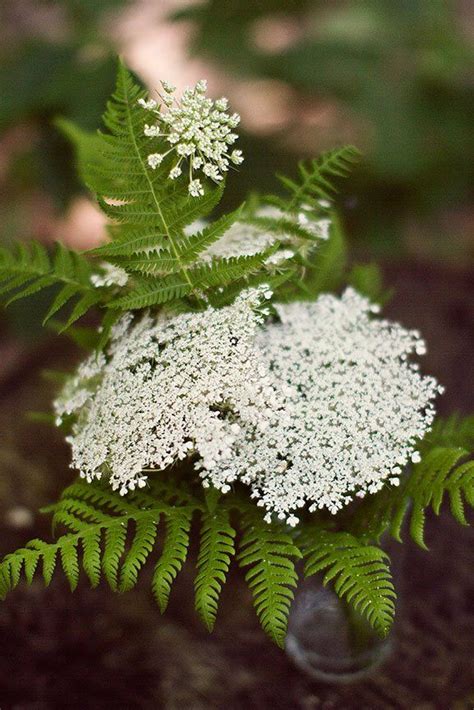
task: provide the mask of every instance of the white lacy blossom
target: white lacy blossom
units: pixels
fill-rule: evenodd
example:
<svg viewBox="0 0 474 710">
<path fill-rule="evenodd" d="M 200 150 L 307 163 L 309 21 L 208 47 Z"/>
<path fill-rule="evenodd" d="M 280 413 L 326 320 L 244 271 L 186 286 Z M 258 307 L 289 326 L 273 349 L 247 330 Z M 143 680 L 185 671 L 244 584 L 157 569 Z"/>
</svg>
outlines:
<svg viewBox="0 0 474 710">
<path fill-rule="evenodd" d="M 231 456 L 233 443 L 240 428 L 235 423 L 238 416 L 260 431 L 260 413 L 268 407 L 275 409 L 278 403 L 261 357 L 253 345 L 257 328 L 263 317 L 254 310 L 263 299 L 263 289 L 243 293 L 231 306 L 218 310 L 210 308 L 200 314 L 184 314 L 169 320 L 162 316 L 155 320 L 148 316 L 135 323 L 126 315 L 116 326 L 107 359 L 97 363 L 94 356 L 86 361 L 55 404 L 58 417 L 78 413 L 78 418 L 71 437 L 73 463 L 89 481 L 109 471 L 112 485 L 123 494 L 143 482 L 142 469 L 149 467 L 161 469 L 193 452 L 198 453 L 204 465 L 211 469 L 217 460 Z M 100 370 L 103 374 L 99 385 L 95 379 Z"/>
<path fill-rule="evenodd" d="M 263 226 L 237 221 L 222 236 L 219 240 L 210 245 L 199 257 L 204 261 L 209 262 L 216 258 L 225 258 L 237 256 L 252 256 L 269 248 L 278 241 L 281 246 L 276 252 L 268 257 L 266 264 L 277 265 L 295 256 L 296 246 L 294 235 L 276 234 Z M 312 219 L 305 214 L 300 213 L 295 221 L 312 235 L 324 240 L 328 238 L 331 222 L 330 218 L 322 219 Z M 255 216 L 259 218 L 280 218 L 291 219 L 291 216 L 272 206 L 266 206 L 258 209 Z M 206 225 L 205 220 L 198 220 L 185 229 L 186 235 L 191 235 L 203 229 Z"/>
<path fill-rule="evenodd" d="M 298 224 L 306 229 L 315 236 L 325 240 L 329 239 L 329 232 L 331 224 L 331 220 L 327 218 L 316 220 L 311 220 L 305 212 L 299 213 L 297 218 Z"/>
<path fill-rule="evenodd" d="M 223 180 L 223 174 L 228 171 L 230 166 L 241 164 L 244 159 L 241 150 L 229 150 L 238 137 L 233 131 L 240 122 L 240 116 L 235 113 L 230 116 L 227 112 L 228 101 L 224 97 L 215 101 L 206 97 L 207 82 L 201 79 L 193 88 L 186 88 L 180 100 L 174 99 L 175 88 L 166 82 L 162 82 L 162 93 L 160 97 L 167 110 L 163 111 L 156 101 L 140 99 L 139 104 L 154 115 L 156 124 L 144 124 L 144 135 L 151 138 L 162 138 L 170 147 L 162 153 L 150 153 L 146 159 L 150 168 L 156 169 L 169 154 L 176 154 L 176 160 L 169 172 L 169 179 L 175 179 L 182 173 L 183 161 L 187 161 L 189 169 L 189 182 L 188 189 L 191 196 L 196 197 L 204 194 L 202 183 L 192 172 L 201 170 L 203 174 L 218 184 Z"/>
<path fill-rule="evenodd" d="M 108 262 L 102 262 L 100 265 L 102 269 L 102 273 L 94 273 L 90 278 L 92 284 L 97 287 L 112 286 L 116 285 L 121 287 L 125 286 L 128 280 L 128 273 L 123 269 Z"/>
<path fill-rule="evenodd" d="M 248 256 L 256 254 L 265 250 L 278 240 L 278 235 L 264 230 L 258 227 L 240 222 L 236 222 L 224 233 L 220 239 L 208 247 L 201 255 L 202 260 L 206 261 L 210 261 L 214 258 L 224 258 L 235 256 Z"/>
<path fill-rule="evenodd" d="M 89 481 L 108 472 L 113 487 L 123 493 L 145 483 L 144 469 L 162 469 L 187 456 L 193 456 L 204 485 L 212 484 L 226 494 L 234 482 L 247 483 L 257 504 L 294 526 L 299 521 L 296 512 L 308 503 L 310 510 L 326 508 L 334 514 L 351 500 L 380 490 L 387 482 L 397 486 L 403 467 L 420 459 L 415 444 L 428 431 L 434 416 L 433 399 L 440 389 L 433 378 L 421 375 L 409 356 L 425 351 L 418 333 L 373 316 L 378 309 L 350 287 L 341 298 L 325 293 L 317 301 L 276 306 L 280 321 L 263 324 L 261 300 L 272 295 L 266 287 L 243 292 L 231 306 L 168 318 L 146 316 L 136 322 L 128 315 L 116 327 L 109 351 L 100 361 L 87 360 L 55 405 L 58 418 L 77 413 L 71 438 L 74 464 Z"/>
</svg>

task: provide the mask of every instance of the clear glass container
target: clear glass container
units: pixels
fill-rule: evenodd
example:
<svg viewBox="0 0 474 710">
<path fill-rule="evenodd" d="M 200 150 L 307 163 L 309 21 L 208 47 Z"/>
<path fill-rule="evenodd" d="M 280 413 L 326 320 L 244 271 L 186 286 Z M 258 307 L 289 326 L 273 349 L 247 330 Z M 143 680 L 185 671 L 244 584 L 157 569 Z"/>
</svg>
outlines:
<svg viewBox="0 0 474 710">
<path fill-rule="evenodd" d="M 387 659 L 393 649 L 394 631 L 390 632 L 384 639 L 370 626 L 369 622 L 344 601 L 339 598 L 330 586 L 323 586 L 322 577 L 316 575 L 300 582 L 290 611 L 285 650 L 290 659 L 303 671 L 313 679 L 330 683 L 351 683 L 370 675 Z M 399 583 L 402 545 L 397 545 L 395 551 L 384 546 L 393 559 L 391 567 L 397 594 L 397 614 L 399 609 L 400 587 Z"/>
</svg>

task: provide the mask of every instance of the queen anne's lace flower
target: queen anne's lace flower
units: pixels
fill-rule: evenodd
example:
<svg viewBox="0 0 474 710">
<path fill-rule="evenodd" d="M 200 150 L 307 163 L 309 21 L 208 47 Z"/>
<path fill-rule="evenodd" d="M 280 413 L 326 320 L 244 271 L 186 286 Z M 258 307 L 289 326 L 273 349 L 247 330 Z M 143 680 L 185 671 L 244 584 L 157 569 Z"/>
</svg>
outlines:
<svg viewBox="0 0 474 710">
<path fill-rule="evenodd" d="M 126 285 L 128 281 L 128 273 L 123 269 L 108 262 L 102 262 L 100 265 L 102 269 L 102 273 L 96 273 L 91 275 L 90 279 L 92 284 L 97 287 L 112 286 L 118 286 L 122 287 Z"/>
<path fill-rule="evenodd" d="M 210 262 L 215 258 L 224 258 L 254 255 L 267 249 L 278 241 L 281 247 L 273 254 L 268 257 L 266 263 L 276 265 L 294 256 L 297 248 L 294 238 L 291 234 L 276 233 L 261 226 L 241 221 L 237 221 L 223 234 L 221 238 L 209 246 L 200 256 L 202 261 Z M 327 240 L 332 221 L 328 218 L 320 219 L 311 219 L 301 212 L 295 219 L 295 223 L 303 227 L 311 234 L 319 239 Z M 282 218 L 291 219 L 291 216 L 286 215 L 278 209 L 272 206 L 265 206 L 258 209 L 255 215 L 256 219 L 269 217 L 275 219 Z M 204 228 L 207 223 L 203 220 L 197 220 L 185 229 L 186 235 L 192 235 Z"/>
<path fill-rule="evenodd" d="M 149 167 L 155 170 L 168 155 L 174 153 L 176 157 L 176 161 L 171 168 L 168 177 L 173 180 L 182 174 L 184 162 L 188 164 L 189 178 L 188 191 L 194 198 L 204 194 L 202 183 L 194 174 L 198 171 L 218 184 L 223 180 L 223 174 L 228 171 L 231 164 L 238 165 L 243 162 L 242 150 L 230 150 L 238 137 L 233 131 L 241 120 L 237 113 L 230 115 L 227 112 L 228 103 L 226 97 L 214 101 L 206 97 L 207 82 L 201 79 L 193 88 L 186 88 L 179 102 L 174 98 L 175 88 L 166 82 L 162 82 L 162 101 L 167 110 L 163 111 L 156 101 L 140 99 L 139 104 L 154 115 L 156 123 L 151 125 L 145 124 L 144 133 L 146 137 L 162 139 L 170 145 L 169 149 L 161 153 L 149 153 L 147 160 Z"/>
<path fill-rule="evenodd" d="M 204 485 L 212 484 L 225 494 L 236 480 L 249 485 L 257 504 L 294 526 L 298 521 L 295 512 L 309 502 L 310 511 L 325 508 L 334 513 L 355 497 L 379 491 L 385 483 L 397 484 L 403 468 L 410 460 L 417 461 L 416 442 L 428 431 L 434 416 L 432 401 L 439 388 L 433 378 L 422 376 L 408 357 L 425 352 L 418 333 L 372 316 L 377 309 L 351 288 L 340 298 L 326 293 L 315 302 L 276 306 L 280 320 L 262 326 L 263 316 L 259 303 L 270 294 L 263 288 L 242 293 L 232 306 L 153 320 L 149 315 L 134 323 L 128 315 L 116 326 L 114 338 L 105 358 L 86 361 L 55 406 L 59 418 L 75 413 L 78 417 L 72 433 L 73 463 L 88 480 L 109 472 L 112 486 L 123 492 L 145 484 L 144 468 L 163 469 L 178 459 L 193 455 Z"/>
</svg>

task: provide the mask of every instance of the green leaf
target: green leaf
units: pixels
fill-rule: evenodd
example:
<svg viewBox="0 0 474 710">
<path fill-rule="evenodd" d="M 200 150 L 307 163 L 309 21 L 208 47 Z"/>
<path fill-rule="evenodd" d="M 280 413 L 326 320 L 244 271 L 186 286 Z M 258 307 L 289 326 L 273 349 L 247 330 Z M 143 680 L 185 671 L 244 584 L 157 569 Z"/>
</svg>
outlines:
<svg viewBox="0 0 474 710">
<path fill-rule="evenodd" d="M 234 539 L 235 531 L 230 524 L 229 515 L 226 509 L 222 508 L 212 513 L 206 512 L 202 513 L 200 547 L 197 564 L 197 573 L 195 581 L 195 603 L 196 609 L 209 631 L 213 629 L 216 617 L 220 593 L 228 572 L 231 560 L 235 553 Z"/>
<path fill-rule="evenodd" d="M 43 325 L 45 325 L 67 302 L 78 293 L 78 286 L 71 284 L 65 284 L 57 294 L 46 314 L 43 321 Z"/>
<path fill-rule="evenodd" d="M 152 279 L 139 281 L 135 288 L 130 294 L 111 301 L 108 305 L 109 308 L 127 310 L 140 309 L 156 305 L 160 305 L 169 301 L 180 298 L 190 292 L 192 287 L 183 275 L 174 275 L 159 279 Z"/>
<path fill-rule="evenodd" d="M 101 576 L 101 551 L 100 547 L 101 537 L 101 530 L 94 527 L 92 527 L 82 536 L 83 558 L 83 567 L 90 581 L 92 587 L 95 587 L 99 584 Z"/>
<path fill-rule="evenodd" d="M 303 162 L 299 163 L 299 175 L 300 181 L 296 182 L 284 176 L 278 176 L 283 185 L 290 193 L 290 198 L 287 206 L 290 211 L 298 209 L 303 204 L 316 205 L 318 200 L 330 200 L 335 191 L 334 179 L 347 177 L 353 166 L 357 161 L 360 154 L 354 146 L 346 146 L 322 154 L 319 158 L 311 161 L 307 164 Z"/>
<path fill-rule="evenodd" d="M 89 291 L 83 295 L 75 305 L 64 326 L 62 326 L 59 332 L 61 333 L 65 331 L 85 314 L 91 307 L 100 303 L 101 301 L 101 295 L 93 291 Z"/>
<path fill-rule="evenodd" d="M 185 180 L 169 181 L 169 159 L 154 171 L 147 165 L 147 156 L 152 150 L 150 140 L 143 133 L 144 124 L 150 120 L 149 113 L 138 103 L 139 99 L 147 97 L 147 92 L 135 83 L 124 65 L 120 62 L 118 68 L 116 89 L 104 116 L 104 122 L 109 132 L 89 135 L 75 129 L 68 124 L 66 128 L 76 144 L 82 173 L 88 186 L 96 195 L 100 206 L 107 216 L 117 223 L 112 233 L 114 242 L 93 251 L 94 255 L 111 256 L 130 255 L 146 247 L 168 248 L 174 257 L 178 258 L 178 243 L 184 236 L 182 229 L 196 219 L 204 216 L 213 209 L 222 195 L 223 185 L 213 186 L 206 184 L 204 197 L 194 198 L 189 195 Z M 185 267 L 183 262 L 180 270 L 185 273 Z"/>
<path fill-rule="evenodd" d="M 68 249 L 57 242 L 54 256 L 51 258 L 45 248 L 40 244 L 33 242 L 25 246 L 21 244 L 12 250 L 0 249 L 0 293 L 11 295 L 8 303 L 30 296 L 59 283 L 61 288 L 55 297 L 45 317 L 44 322 L 48 320 L 74 296 L 79 296 L 79 300 L 65 327 L 68 327 L 92 306 L 105 301 L 104 289 L 95 288 L 91 282 L 92 268 L 85 257 Z"/>
<path fill-rule="evenodd" d="M 463 417 L 458 414 L 454 414 L 446 418 L 437 418 L 434 423 L 432 429 L 421 443 L 421 449 L 432 448 L 436 446 L 445 447 L 458 447 L 469 450 L 474 450 L 474 415 Z"/>
<path fill-rule="evenodd" d="M 194 262 L 202 252 L 222 237 L 230 228 L 234 224 L 241 218 L 245 205 L 241 205 L 238 209 L 214 221 L 195 234 L 191 236 L 186 237 L 180 241 L 178 248 L 179 257 L 186 263 Z"/>
<path fill-rule="evenodd" d="M 394 503 L 393 518 L 391 525 L 391 533 L 397 539 L 401 539 L 401 529 L 406 512 L 409 511 L 410 529 L 410 535 L 420 547 L 427 549 L 424 538 L 426 509 L 431 508 L 438 515 L 445 496 L 449 496 L 452 512 L 458 521 L 465 524 L 464 499 L 472 506 L 474 498 L 474 462 L 468 462 L 458 467 L 455 466 L 467 454 L 466 450 L 458 448 L 435 447 L 424 456 L 421 462 L 415 465 L 412 472 L 401 489 Z"/>
<path fill-rule="evenodd" d="M 133 588 L 137 581 L 139 571 L 145 563 L 150 553 L 153 549 L 159 517 L 153 512 L 146 512 L 135 520 L 136 527 L 134 537 L 129 551 L 126 556 L 121 568 L 121 574 L 119 587 L 120 591 L 127 591 Z"/>
<path fill-rule="evenodd" d="M 120 561 L 125 549 L 127 534 L 127 522 L 119 519 L 107 526 L 105 533 L 105 544 L 102 563 L 102 568 L 106 578 L 112 590 L 117 591 L 118 587 L 118 576 L 120 565 Z"/>
<path fill-rule="evenodd" d="M 238 560 L 241 567 L 249 567 L 245 577 L 254 599 L 254 605 L 262 627 L 274 642 L 283 647 L 286 634 L 288 615 L 297 581 L 297 575 L 293 561 L 301 557 L 301 553 L 294 543 L 290 535 L 279 526 L 269 525 L 264 522 L 257 511 L 245 514 L 243 520 L 243 532 Z"/>
<path fill-rule="evenodd" d="M 189 544 L 189 533 L 192 517 L 192 511 L 177 508 L 166 514 L 166 533 L 162 553 L 155 567 L 152 582 L 153 593 L 162 613 L 166 610 L 172 585 L 177 575 L 182 568 L 187 556 Z"/>
<path fill-rule="evenodd" d="M 77 587 L 79 576 L 79 566 L 77 548 L 77 539 L 71 536 L 65 536 L 65 537 L 60 548 L 60 553 L 63 570 L 69 582 L 72 591 Z"/>
<path fill-rule="evenodd" d="M 307 271 L 307 275 L 303 280 L 302 284 L 306 292 L 313 298 L 323 292 L 332 290 L 338 287 L 341 281 L 346 261 L 346 249 L 341 226 L 337 216 L 333 214 L 330 230 L 329 238 L 319 245 L 312 258 L 310 267 Z"/>
<path fill-rule="evenodd" d="M 336 593 L 350 604 L 357 612 L 366 617 L 375 630 L 383 636 L 387 634 L 393 622 L 395 611 L 394 600 L 396 596 L 390 573 L 388 555 L 381 549 L 371 545 L 366 545 L 349 533 L 327 531 L 316 528 L 305 530 L 303 546 L 305 561 L 305 575 L 310 576 L 320 572 L 324 573 L 324 584 L 331 582 Z"/>
</svg>

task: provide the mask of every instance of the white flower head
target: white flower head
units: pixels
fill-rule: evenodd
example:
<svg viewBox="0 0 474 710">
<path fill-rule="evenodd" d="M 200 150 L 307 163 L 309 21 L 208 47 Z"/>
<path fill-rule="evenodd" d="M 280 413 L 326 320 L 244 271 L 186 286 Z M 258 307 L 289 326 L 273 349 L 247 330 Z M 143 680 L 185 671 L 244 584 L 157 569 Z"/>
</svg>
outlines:
<svg viewBox="0 0 474 710">
<path fill-rule="evenodd" d="M 198 197 L 204 195 L 204 190 L 202 186 L 201 182 L 199 179 L 195 179 L 191 181 L 190 182 L 188 188 L 189 194 L 194 197 Z"/>
<path fill-rule="evenodd" d="M 147 160 L 148 164 L 152 169 L 156 169 L 162 162 L 164 158 L 164 154 L 155 153 L 148 155 L 148 156 Z"/>
<path fill-rule="evenodd" d="M 71 437 L 73 463 L 89 481 L 108 470 L 112 485 L 122 493 L 144 483 L 143 469 L 164 469 L 177 460 L 193 456 L 203 484 L 227 492 L 232 482 L 240 482 L 250 487 L 250 497 L 266 511 L 267 521 L 275 515 L 296 526 L 298 510 L 307 505 L 311 511 L 324 508 L 335 513 L 352 500 L 378 491 L 386 484 L 398 485 L 403 467 L 418 460 L 417 443 L 430 428 L 434 415 L 433 401 L 439 389 L 435 379 L 422 375 L 410 359 L 421 342 L 419 334 L 373 316 L 369 300 L 348 288 L 341 298 L 325 293 L 317 301 L 276 306 L 280 321 L 264 324 L 260 305 L 272 292 L 267 286 L 242 292 L 233 304 L 223 308 L 154 319 L 148 315 L 135 322 L 129 314 L 115 327 L 112 343 L 98 364 L 94 358 L 84 363 L 55 404 L 57 417 L 73 413 L 77 417 Z"/>
<path fill-rule="evenodd" d="M 176 166 L 170 170 L 169 174 L 169 178 L 173 180 L 178 178 L 182 173 L 182 169 L 178 166 Z"/>
<path fill-rule="evenodd" d="M 280 246 L 274 253 L 267 257 L 265 263 L 269 266 L 279 267 L 282 263 L 294 257 L 299 245 L 293 234 L 284 232 L 276 233 L 263 225 L 253 224 L 243 221 L 237 221 L 223 234 L 221 238 L 209 246 L 201 255 L 202 260 L 209 262 L 214 258 L 248 256 L 256 254 L 269 248 L 278 241 Z M 267 218 L 278 219 L 282 217 L 302 227 L 319 241 L 329 238 L 332 223 L 330 219 L 315 219 L 303 213 L 295 215 L 294 219 L 273 206 L 264 206 L 258 208 L 255 214 L 255 218 Z M 197 225 L 191 224 L 185 230 L 187 234 L 192 234 L 206 226 L 200 221 Z M 309 240 L 305 239 L 306 245 Z M 319 246 L 316 241 L 315 247 Z"/>
<path fill-rule="evenodd" d="M 161 101 L 167 110 L 163 111 L 156 101 L 140 99 L 139 104 L 155 116 L 156 123 L 152 125 L 144 124 L 144 135 L 151 138 L 160 138 L 171 147 L 163 153 L 152 153 L 147 157 L 148 165 L 155 170 L 168 154 L 173 152 L 179 157 L 175 167 L 180 168 L 183 161 L 189 162 L 189 192 L 194 198 L 204 194 L 201 182 L 192 172 L 202 170 L 203 174 L 218 184 L 231 165 L 240 165 L 244 159 L 241 150 L 229 150 L 239 136 L 232 131 L 240 122 L 239 114 L 227 114 L 228 101 L 224 96 L 216 101 L 206 97 L 207 83 L 204 79 L 191 88 L 186 88 L 178 102 L 175 97 L 176 88 L 165 82 L 161 82 L 162 88 Z M 170 179 L 177 179 L 169 173 Z"/>
<path fill-rule="evenodd" d="M 102 269 L 102 273 L 96 273 L 91 275 L 90 280 L 95 287 L 107 287 L 116 285 L 122 287 L 126 285 L 128 281 L 128 273 L 123 269 L 108 262 L 102 262 L 100 265 Z"/>
<path fill-rule="evenodd" d="M 139 105 L 141 105 L 144 109 L 149 110 L 154 110 L 157 106 L 157 104 L 156 100 L 152 99 L 146 100 L 142 98 L 141 97 L 138 101 Z"/>
</svg>

